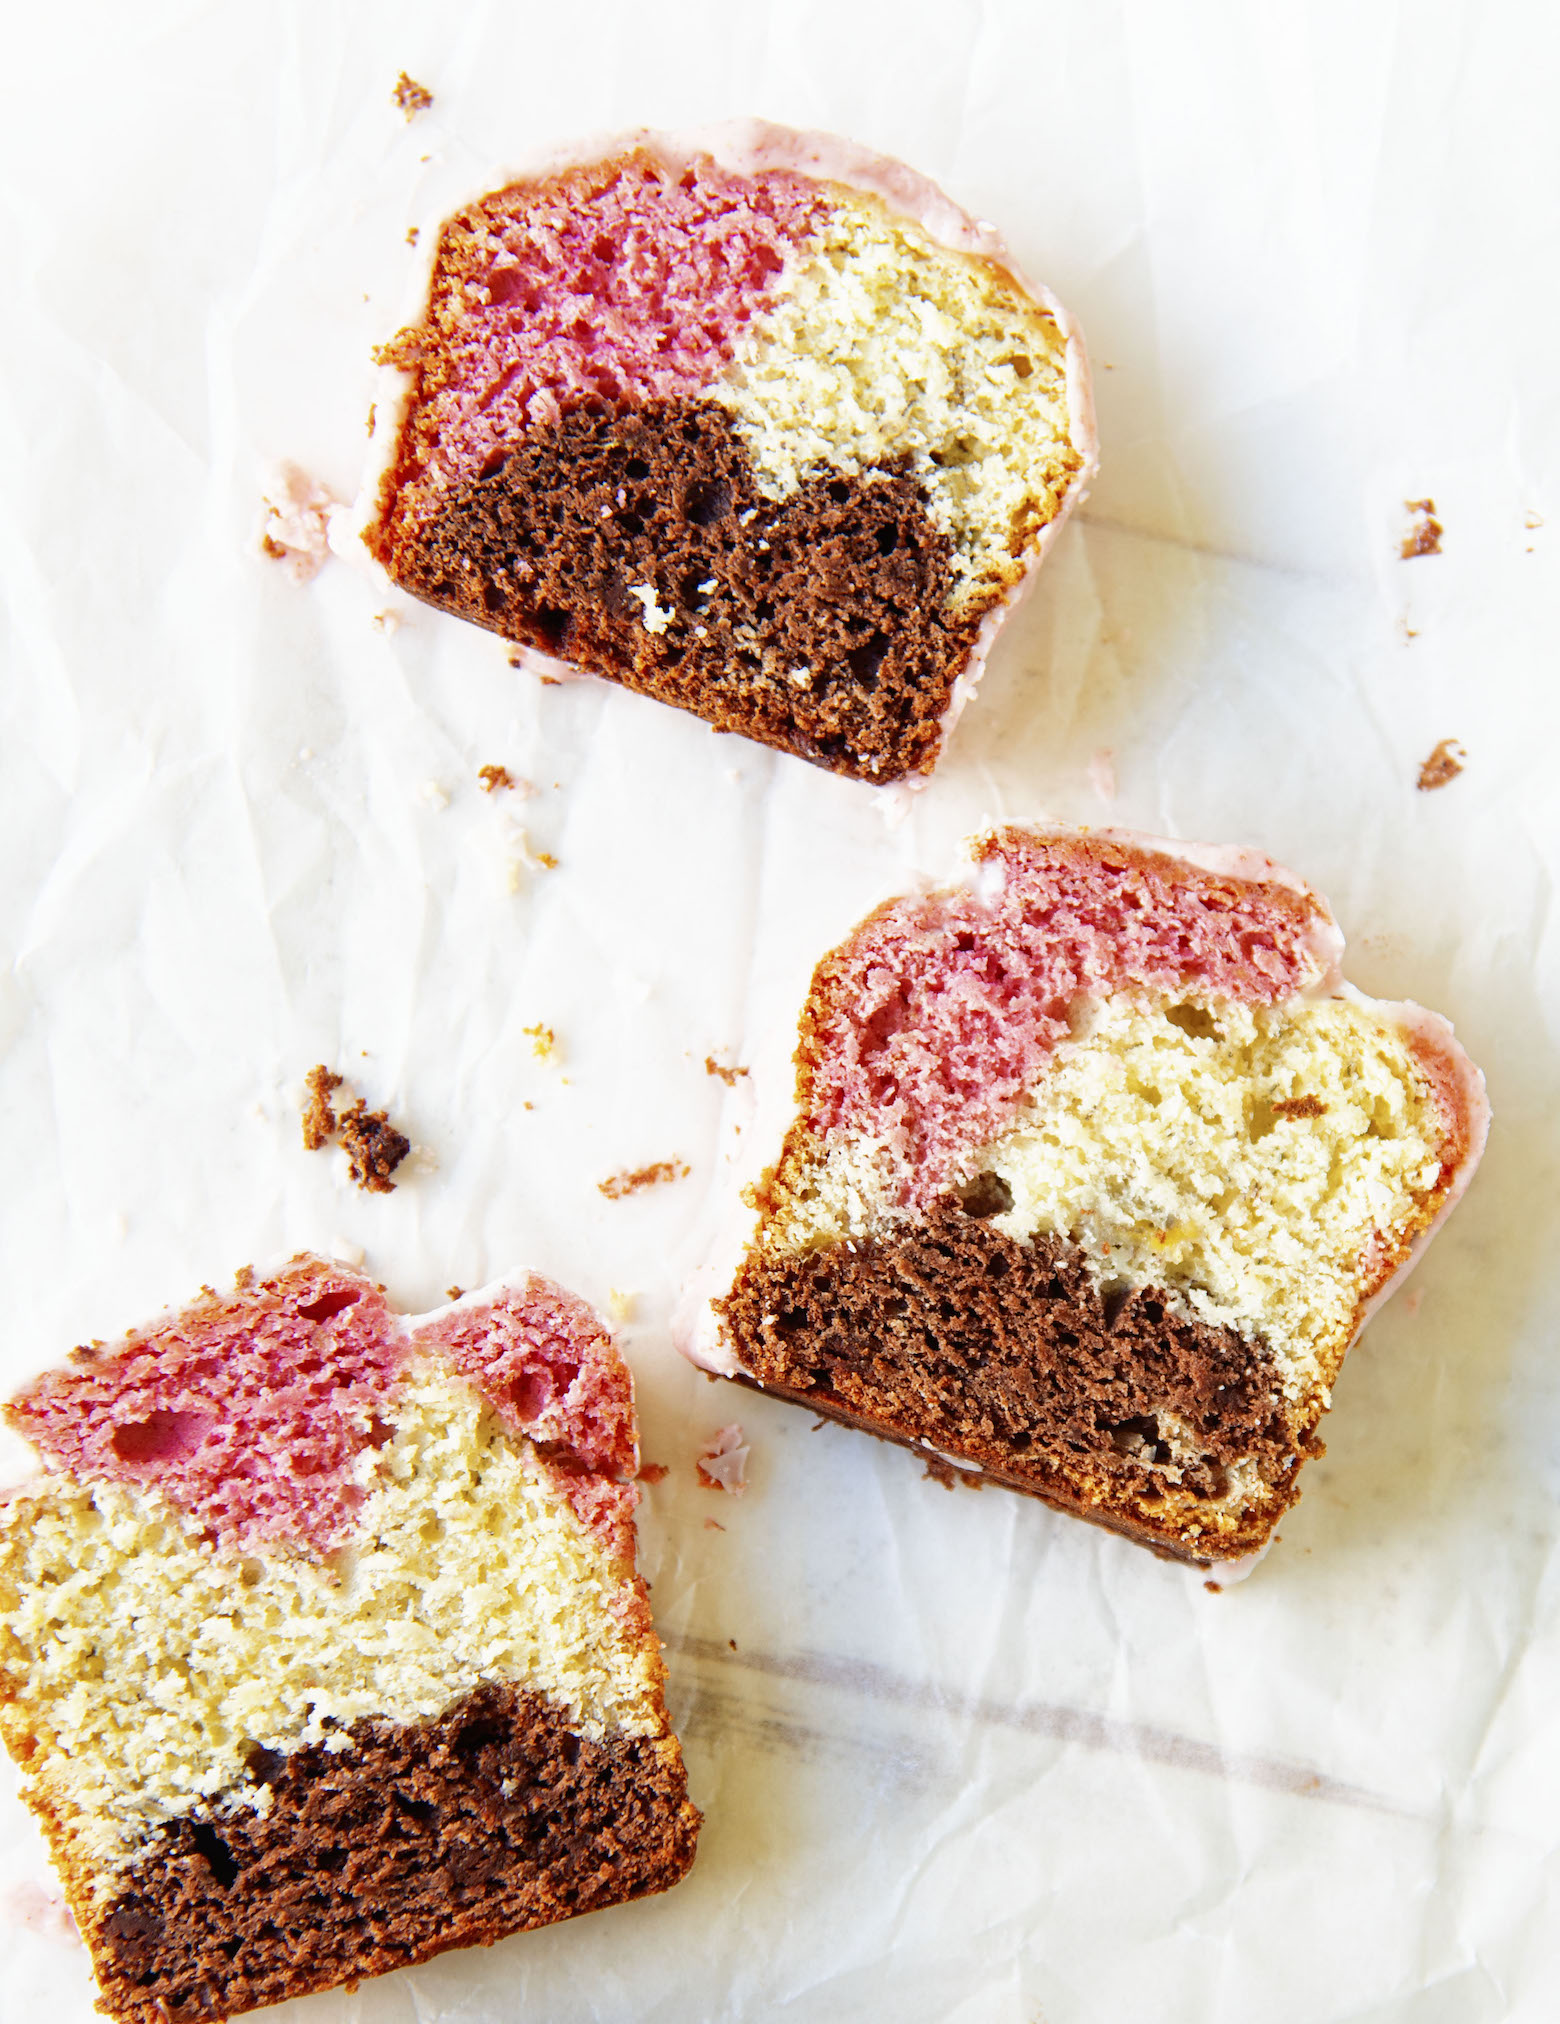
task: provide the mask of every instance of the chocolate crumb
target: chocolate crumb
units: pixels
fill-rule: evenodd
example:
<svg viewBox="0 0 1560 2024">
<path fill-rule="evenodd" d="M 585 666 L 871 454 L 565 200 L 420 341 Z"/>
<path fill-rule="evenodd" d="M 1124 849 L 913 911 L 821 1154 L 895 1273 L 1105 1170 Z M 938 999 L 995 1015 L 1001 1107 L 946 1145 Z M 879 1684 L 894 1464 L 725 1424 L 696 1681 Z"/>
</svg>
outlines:
<svg viewBox="0 0 1560 2024">
<path fill-rule="evenodd" d="M 513 777 L 505 766 L 496 764 L 488 764 L 478 768 L 478 779 L 483 791 L 490 794 L 500 790 L 512 789 L 515 784 Z"/>
<path fill-rule="evenodd" d="M 1402 541 L 1400 551 L 1401 558 L 1406 560 L 1441 553 L 1442 524 L 1436 517 L 1435 500 L 1427 498 L 1419 501 L 1405 501 L 1405 507 L 1412 517 L 1411 524 Z"/>
<path fill-rule="evenodd" d="M 655 1485 L 665 1479 L 669 1472 L 667 1465 L 650 1462 L 646 1462 L 641 1465 L 638 1475 L 638 1480 Z"/>
<path fill-rule="evenodd" d="M 409 122 L 417 114 L 427 109 L 433 102 L 433 93 L 414 80 L 403 70 L 399 75 L 393 93 L 394 102 Z"/>
<path fill-rule="evenodd" d="M 1274 1101 L 1271 1106 L 1273 1117 L 1283 1119 L 1298 1119 L 1319 1117 L 1326 1114 L 1328 1105 L 1315 1095 L 1304 1095 L 1296 1098 Z"/>
<path fill-rule="evenodd" d="M 939 1456 L 932 1455 L 925 1458 L 924 1477 L 939 1484 L 943 1488 L 950 1491 L 960 1487 L 966 1487 L 978 1490 L 984 1488 L 984 1480 L 980 1475 L 954 1466 Z"/>
<path fill-rule="evenodd" d="M 410 1140 L 390 1123 L 384 1111 L 369 1112 L 362 1098 L 356 1098 L 339 1113 L 330 1101 L 335 1091 L 344 1087 L 344 1079 L 319 1063 L 306 1077 L 308 1096 L 302 1115 L 303 1144 L 308 1151 L 320 1150 L 334 1138 L 348 1154 L 350 1177 L 364 1191 L 386 1193 L 394 1190 L 393 1173 L 410 1151 Z"/>
<path fill-rule="evenodd" d="M 728 1643 L 729 1649 L 735 1652 L 739 1649 L 735 1639 L 728 1639 Z"/>
<path fill-rule="evenodd" d="M 410 1151 L 410 1140 L 392 1125 L 383 1111 L 368 1112 L 362 1099 L 357 1099 L 341 1116 L 338 1128 L 338 1140 L 348 1155 L 350 1176 L 364 1191 L 385 1193 L 393 1191 L 395 1184 L 391 1176 Z"/>
<path fill-rule="evenodd" d="M 692 1171 L 686 1163 L 673 1160 L 664 1160 L 636 1170 L 621 1172 L 598 1184 L 599 1191 L 609 1199 L 617 1200 L 652 1186 L 686 1177 Z"/>
<path fill-rule="evenodd" d="M 1467 754 L 1456 739 L 1442 739 L 1420 767 L 1416 784 L 1420 791 L 1430 791 L 1443 787 L 1458 776 L 1465 768 Z"/>
<path fill-rule="evenodd" d="M 749 1076 L 749 1070 L 745 1067 L 731 1067 L 716 1062 L 712 1056 L 705 1056 L 705 1071 L 708 1076 L 717 1077 L 728 1087 L 733 1087 L 738 1080 Z"/>
<path fill-rule="evenodd" d="M 337 1132 L 337 1118 L 329 1099 L 332 1093 L 342 1085 L 342 1078 L 320 1064 L 310 1070 L 306 1080 L 308 1096 L 302 1115 L 302 1131 L 305 1150 L 320 1150 Z"/>
</svg>

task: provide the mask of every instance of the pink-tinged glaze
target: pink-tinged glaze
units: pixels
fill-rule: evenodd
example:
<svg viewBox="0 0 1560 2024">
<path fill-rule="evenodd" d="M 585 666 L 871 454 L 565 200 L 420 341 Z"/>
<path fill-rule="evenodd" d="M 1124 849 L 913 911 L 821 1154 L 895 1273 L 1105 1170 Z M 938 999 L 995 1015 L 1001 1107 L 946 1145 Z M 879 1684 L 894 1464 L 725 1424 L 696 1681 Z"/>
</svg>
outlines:
<svg viewBox="0 0 1560 2024">
<path fill-rule="evenodd" d="M 466 282 L 460 324 L 448 339 L 456 376 L 429 403 L 436 441 L 430 474 L 437 485 L 470 476 L 506 443 L 569 406 L 630 403 L 696 393 L 716 380 L 730 363 L 743 328 L 772 297 L 789 255 L 823 209 L 820 192 L 800 177 L 784 171 L 737 179 L 705 160 L 676 172 L 640 153 L 550 181 L 514 188 L 465 218 L 481 218 L 491 260 L 485 280 Z"/>
<path fill-rule="evenodd" d="M 961 1154 L 988 1135 L 1069 1030 L 1077 1001 L 1134 988 L 1268 1005 L 1324 981 L 1336 936 L 1318 898 L 1277 872 L 1270 879 L 1202 868 L 1184 856 L 1108 835 L 1008 829 L 981 838 L 975 850 L 979 870 L 972 886 L 900 899 L 879 910 L 819 969 L 814 988 L 814 1030 L 803 1052 L 802 1105 L 811 1130 L 882 1138 L 911 1169 L 905 1201 L 924 1204 L 947 1182 Z"/>
<path fill-rule="evenodd" d="M 399 1394 L 412 1368 L 443 1368 L 481 1392 L 511 1434 L 531 1439 L 577 1516 L 613 1552 L 631 1554 L 638 1460 L 631 1377 L 603 1327 L 585 1304 L 539 1276 L 490 1289 L 411 1325 L 390 1307 L 381 1289 L 360 1273 L 305 1256 L 263 1282 L 245 1274 L 232 1296 L 212 1295 L 113 1346 L 77 1351 L 78 1368 L 46 1373 L 5 1407 L 7 1419 L 58 1473 L 154 1488 L 207 1529 L 215 1543 L 237 1552 L 282 1542 L 318 1558 L 350 1539 L 367 1491 L 358 1475 L 361 1455 L 391 1439 Z"/>
<path fill-rule="evenodd" d="M 390 1431 L 382 1415 L 404 1358 L 404 1341 L 381 1290 L 360 1273 L 307 1259 L 266 1281 L 251 1281 L 227 1297 L 209 1294 L 190 1308 L 101 1351 L 78 1352 L 79 1368 L 48 1373 L 10 1403 L 6 1415 L 52 1468 L 82 1478 L 154 1487 L 232 1549 L 282 1541 L 319 1554 L 348 1533 L 365 1494 L 353 1475 L 364 1448 L 383 1444 Z"/>
<path fill-rule="evenodd" d="M 610 1338 L 586 1303 L 538 1276 L 521 1287 L 507 1287 L 472 1304 L 462 1303 L 413 1329 L 415 1349 L 433 1356 L 477 1387 L 510 1431 L 525 1435 L 579 1469 L 626 1481 L 637 1473 L 638 1461 L 632 1378 Z"/>
</svg>

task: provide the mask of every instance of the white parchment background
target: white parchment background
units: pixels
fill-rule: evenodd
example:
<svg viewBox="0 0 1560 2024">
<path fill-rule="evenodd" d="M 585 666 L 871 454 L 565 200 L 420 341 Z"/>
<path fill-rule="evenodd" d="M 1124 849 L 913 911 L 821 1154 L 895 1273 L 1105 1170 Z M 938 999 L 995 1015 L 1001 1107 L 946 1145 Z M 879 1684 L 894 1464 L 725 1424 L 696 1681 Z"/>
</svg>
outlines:
<svg viewBox="0 0 1560 2024">
<path fill-rule="evenodd" d="M 1 1380 L 292 1248 L 355 1244 L 404 1305 L 532 1263 L 598 1299 L 629 1291 L 648 1454 L 672 1472 L 648 1497 L 641 1538 L 705 1835 L 693 1877 L 674 1894 L 300 2007 L 317 2024 L 880 2018 L 959 2024 L 1466 2024 L 1556 2016 L 1560 1942 L 1560 1369 L 1556 880 L 1560 554 L 1560 30 L 1546 5 L 1019 0 L 597 1 L 597 5 L 96 4 L 9 10 L 1 91 L 0 552 L 5 668 L 0 720 L 0 1112 L 5 1139 Z M 703 1060 L 746 1061 L 837 933 L 914 872 L 942 873 L 980 819 L 1040 814 L 1260 845 L 1332 896 L 1361 986 L 1444 1009 L 1488 1072 L 1498 1120 L 1483 1173 L 1430 1259 L 1357 1350 L 1284 1542 L 1243 1589 L 1211 1596 L 1196 1576 L 1001 1492 L 945 1494 L 905 1455 L 695 1378 L 667 1346 L 669 1304 L 719 1202 L 722 1089 Z M 346 495 L 359 479 L 371 364 L 403 301 L 407 226 L 507 156 L 582 130 L 748 113 L 838 129 L 909 159 L 992 220 L 1082 319 L 1096 360 L 1104 467 L 928 791 L 896 830 L 868 793 L 605 687 L 541 688 L 490 638 L 388 596 L 338 562 L 303 590 L 255 551 L 262 472 L 290 456 Z M 74 2024 L 91 2012 L 86 1961 L 48 1912 L 40 1848 L 8 1785 L 0 1793 L 0 2019 Z M 298 1142 L 297 1084 L 323 1058 L 405 1122 L 428 1157 L 391 1198 L 362 1198 Z M 739 1502 L 695 1486 L 698 1444 L 735 1413 L 753 1439 L 753 1486 Z M 1405 499 L 1431 495 L 1447 528 L 1442 557 L 1399 561 Z M 613 1204 L 596 1187 L 617 1168 L 686 1158 L 687 1181 Z M 1415 792 L 1416 767 L 1442 736 L 1465 743 L 1468 771 L 1438 794 Z M 411 124 L 389 102 L 403 66 L 438 96 Z M 536 783 L 528 802 L 478 792 L 484 762 Z M 515 824 L 559 869 L 520 872 Z M 562 1060 L 538 1061 L 523 1028 L 552 1025 Z"/>
</svg>

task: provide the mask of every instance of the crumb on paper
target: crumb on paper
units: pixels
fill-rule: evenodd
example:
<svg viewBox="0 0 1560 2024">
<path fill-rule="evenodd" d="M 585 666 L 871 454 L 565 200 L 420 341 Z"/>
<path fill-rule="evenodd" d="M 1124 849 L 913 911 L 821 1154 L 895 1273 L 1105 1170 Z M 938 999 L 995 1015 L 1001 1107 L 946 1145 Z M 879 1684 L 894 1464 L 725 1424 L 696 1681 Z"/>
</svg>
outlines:
<svg viewBox="0 0 1560 2024">
<path fill-rule="evenodd" d="M 562 678 L 546 674 L 541 674 L 538 679 L 542 686 L 563 686 Z M 510 664 L 517 667 L 523 664 L 516 661 Z"/>
<path fill-rule="evenodd" d="M 1219 1595 L 1223 1593 L 1222 1585 L 1212 1579 L 1204 1580 L 1203 1585 L 1206 1591 L 1215 1595 Z"/>
<path fill-rule="evenodd" d="M 414 225 L 409 227 L 405 236 L 405 243 L 411 247 L 416 247 L 420 237 L 420 228 Z"/>
<path fill-rule="evenodd" d="M 738 1645 L 736 1639 L 728 1639 L 728 1646 L 731 1651 L 738 1652 Z"/>
<path fill-rule="evenodd" d="M 377 415 L 377 403 L 371 403 L 368 410 L 366 420 L 366 432 L 370 437 L 374 433 Z"/>
<path fill-rule="evenodd" d="M 418 790 L 419 797 L 426 805 L 439 810 L 448 808 L 450 804 L 450 795 L 441 783 L 432 779 L 422 782 Z"/>
<path fill-rule="evenodd" d="M 664 1480 L 670 1472 L 667 1465 L 651 1462 L 642 1462 L 638 1474 L 637 1480 L 653 1485 L 657 1484 Z"/>
<path fill-rule="evenodd" d="M 1276 1119 L 1303 1119 L 1319 1117 L 1326 1114 L 1328 1107 L 1324 1101 L 1312 1093 L 1293 1098 L 1274 1101 L 1270 1107 Z"/>
<path fill-rule="evenodd" d="M 84 1946 L 80 1931 L 65 1901 L 31 1880 L 10 1884 L 0 1897 L 0 1912 L 9 1922 Z"/>
<path fill-rule="evenodd" d="M 404 70 L 399 74 L 393 93 L 394 103 L 408 121 L 433 104 L 433 93 L 412 78 Z"/>
<path fill-rule="evenodd" d="M 1534 531 L 1544 526 L 1545 522 L 1543 516 L 1530 509 L 1524 515 L 1524 526 L 1527 531 Z"/>
<path fill-rule="evenodd" d="M 387 636 L 393 635 L 399 629 L 402 622 L 400 615 L 393 611 L 385 610 L 373 615 L 370 622 L 374 630 Z"/>
<path fill-rule="evenodd" d="M 1416 783 L 1419 791 L 1432 791 L 1448 784 L 1464 770 L 1467 754 L 1457 740 L 1448 738 L 1440 741 L 1420 767 Z"/>
<path fill-rule="evenodd" d="M 1410 525 L 1402 540 L 1400 551 L 1401 558 L 1405 560 L 1442 553 L 1441 540 L 1444 530 L 1436 514 L 1435 501 L 1429 497 L 1418 501 L 1405 500 L 1404 504 L 1411 517 Z"/>
<path fill-rule="evenodd" d="M 609 1290 L 608 1303 L 608 1310 L 612 1319 L 621 1323 L 630 1322 L 633 1318 L 637 1296 L 632 1292 L 613 1288 Z"/>
<path fill-rule="evenodd" d="M 533 1055 L 544 1061 L 556 1060 L 560 1052 L 555 1032 L 550 1026 L 540 1023 L 536 1023 L 522 1027 L 522 1032 L 531 1039 Z"/>
<path fill-rule="evenodd" d="M 558 868 L 559 860 L 551 852 L 541 851 L 536 854 L 536 862 L 542 869 L 553 870 Z"/>
<path fill-rule="evenodd" d="M 296 584 L 306 584 L 317 574 L 329 555 L 328 527 L 330 515 L 344 503 L 294 463 L 284 461 L 267 478 L 261 494 L 266 512 L 260 543 L 261 551 L 273 560 L 286 562 Z"/>
<path fill-rule="evenodd" d="M 707 1076 L 720 1079 L 727 1087 L 734 1087 L 737 1081 L 748 1076 L 750 1072 L 746 1066 L 730 1066 L 717 1062 L 712 1055 L 706 1055 L 704 1065 Z"/>
<path fill-rule="evenodd" d="M 478 778 L 482 791 L 489 794 L 499 791 L 513 789 L 516 783 L 506 766 L 489 763 L 478 768 Z"/>
<path fill-rule="evenodd" d="M 310 1070 L 306 1078 L 306 1100 L 302 1114 L 302 1129 L 304 1148 L 310 1151 L 320 1150 L 334 1135 L 337 1128 L 337 1116 L 329 1098 L 341 1086 L 344 1079 L 320 1064 Z"/>
<path fill-rule="evenodd" d="M 649 1187 L 677 1180 L 687 1176 L 692 1169 L 684 1162 L 673 1160 L 663 1160 L 638 1169 L 620 1172 L 598 1184 L 599 1191 L 610 1200 L 621 1199 Z"/>
<path fill-rule="evenodd" d="M 712 1529 L 724 1532 L 726 1528 L 712 1517 L 706 1517 L 704 1521 L 704 1529 Z"/>
<path fill-rule="evenodd" d="M 306 1077 L 307 1098 L 302 1111 L 303 1142 L 308 1151 L 320 1150 L 334 1139 L 348 1155 L 350 1177 L 366 1192 L 387 1193 L 394 1190 L 393 1174 L 411 1150 L 410 1140 L 392 1125 L 384 1111 L 369 1111 L 363 1099 L 357 1098 L 338 1110 L 332 1100 L 336 1092 L 346 1086 L 343 1078 L 319 1063 Z"/>
<path fill-rule="evenodd" d="M 446 1298 L 452 1302 L 458 1301 L 463 1297 L 464 1289 L 457 1284 L 446 1287 Z"/>
<path fill-rule="evenodd" d="M 937 1455 L 930 1455 L 925 1458 L 924 1477 L 951 1491 L 959 1487 L 965 1487 L 978 1490 L 984 1488 L 984 1478 L 977 1473 L 960 1468 Z"/>
<path fill-rule="evenodd" d="M 721 1490 L 732 1495 L 741 1495 L 746 1487 L 746 1470 L 751 1448 L 744 1440 L 740 1423 L 731 1423 L 717 1432 L 701 1452 L 695 1464 L 700 1487 Z"/>
</svg>

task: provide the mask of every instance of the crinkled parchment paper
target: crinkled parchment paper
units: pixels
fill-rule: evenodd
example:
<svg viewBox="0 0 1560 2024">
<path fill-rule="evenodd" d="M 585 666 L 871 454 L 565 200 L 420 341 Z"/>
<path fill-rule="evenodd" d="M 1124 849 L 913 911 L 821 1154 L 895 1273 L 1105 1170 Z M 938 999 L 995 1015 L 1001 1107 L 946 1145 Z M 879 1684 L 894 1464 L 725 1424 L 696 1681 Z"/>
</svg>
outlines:
<svg viewBox="0 0 1560 2024">
<path fill-rule="evenodd" d="M 1556 698 L 1560 604 L 1558 31 L 1546 9 L 1360 0 L 1296 7 L 1035 0 L 432 6 L 101 1 L 16 15 L 4 64 L 0 554 L 5 614 L 0 792 L 4 1383 L 242 1266 L 305 1246 L 360 1251 L 405 1306 L 527 1263 L 622 1307 L 657 1484 L 641 1535 L 705 1837 L 693 1877 L 674 1894 L 312 2002 L 298 2015 L 366 2024 L 896 2018 L 940 2024 L 1465 2024 L 1555 2016 L 1560 1725 L 1560 1458 Z M 1269 1560 L 1231 1592 L 1000 1491 L 945 1493 L 906 1455 L 703 1380 L 673 1356 L 666 1320 L 726 1189 L 722 1129 L 747 1099 L 704 1065 L 748 1066 L 785 1031 L 812 960 L 880 896 L 946 869 L 980 820 L 1038 814 L 1260 845 L 1331 895 L 1362 987 L 1443 1009 L 1489 1075 L 1497 1121 L 1483 1173 L 1428 1260 L 1352 1357 L 1302 1503 Z M 993 660 L 936 781 L 897 823 L 874 795 L 597 684 L 543 685 L 489 637 L 409 604 L 337 560 L 302 587 L 256 547 L 263 478 L 283 458 L 344 497 L 359 480 L 375 344 L 402 310 L 410 229 L 511 154 L 600 128 L 751 113 L 846 131 L 937 176 L 1082 316 L 1097 368 L 1103 474 Z M 11 1784 L 0 1791 L 0 2019 L 85 2020 L 91 1988 Z M 301 1077 L 319 1059 L 345 1071 L 422 1149 L 393 1196 L 364 1197 L 298 1139 Z M 742 1498 L 699 1487 L 694 1458 L 735 1417 L 753 1449 Z M 1405 500 L 1435 499 L 1445 552 L 1404 562 Z M 611 1201 L 599 1181 L 665 1159 L 689 1177 Z M 1420 793 L 1418 766 L 1446 736 L 1467 750 L 1462 776 Z M 390 99 L 403 68 L 436 95 L 411 121 Z M 536 790 L 482 793 L 492 763 Z"/>
</svg>

